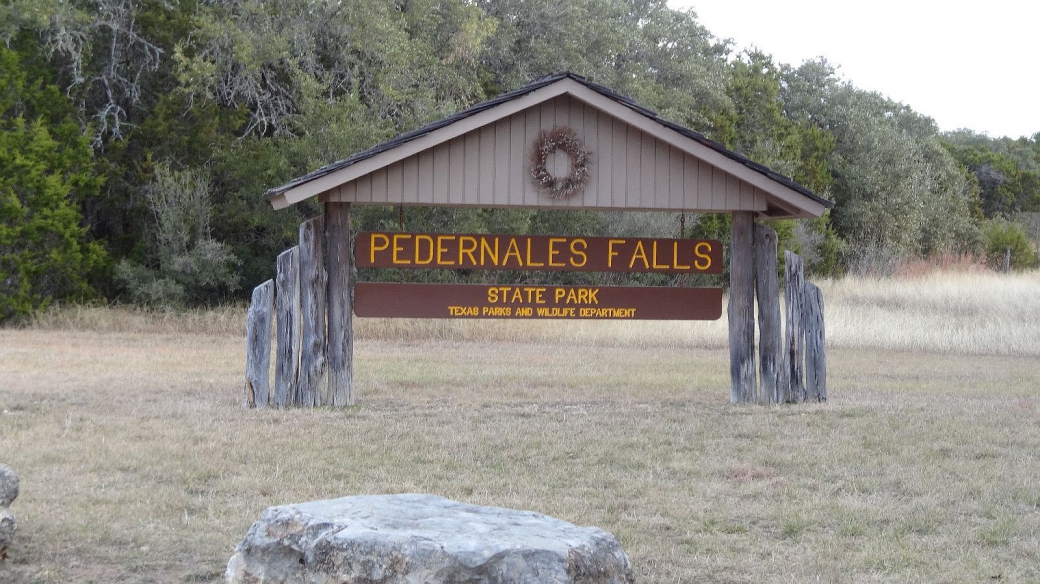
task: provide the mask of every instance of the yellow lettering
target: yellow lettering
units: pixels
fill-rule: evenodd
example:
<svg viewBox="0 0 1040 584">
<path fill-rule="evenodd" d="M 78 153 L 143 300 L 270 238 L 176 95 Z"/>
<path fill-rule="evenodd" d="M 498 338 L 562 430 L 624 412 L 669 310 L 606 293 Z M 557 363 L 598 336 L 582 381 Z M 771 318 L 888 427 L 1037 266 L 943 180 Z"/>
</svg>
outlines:
<svg viewBox="0 0 1040 584">
<path fill-rule="evenodd" d="M 598 304 L 598 299 L 596 295 L 597 295 L 599 290 L 598 288 L 590 290 L 589 296 L 591 305 L 592 304 Z"/>
<path fill-rule="evenodd" d="M 563 267 L 566 265 L 564 262 L 554 263 L 553 258 L 560 253 L 559 251 L 554 248 L 554 244 L 568 241 L 564 238 L 549 238 L 548 249 L 548 265 L 554 267 Z"/>
<path fill-rule="evenodd" d="M 389 248 L 390 238 L 384 234 L 378 233 L 374 233 L 371 235 L 370 250 L 370 263 L 375 263 L 375 256 L 377 251 L 383 251 Z M 382 245 L 377 246 L 376 241 L 377 238 L 382 239 Z"/>
<path fill-rule="evenodd" d="M 578 290 L 578 303 L 583 304 L 588 303 L 588 298 L 589 290 L 583 288 Z"/>
<path fill-rule="evenodd" d="M 437 265 L 455 265 L 454 261 L 447 260 L 443 257 L 445 253 L 447 253 L 448 249 L 445 245 L 445 241 L 450 241 L 455 239 L 455 235 L 437 235 L 437 251 L 436 255 L 437 259 L 436 261 Z"/>
<path fill-rule="evenodd" d="M 610 239 L 608 242 L 608 261 L 607 266 L 612 268 L 612 263 L 613 257 L 617 256 L 620 252 L 614 251 L 614 244 L 623 245 L 626 240 L 622 239 Z"/>
<path fill-rule="evenodd" d="M 577 297 L 575 288 L 568 291 L 567 297 L 565 303 L 568 304 L 573 304 L 577 303 Z"/>
<path fill-rule="evenodd" d="M 652 247 L 652 264 L 655 269 L 666 269 L 672 266 L 665 264 L 660 266 L 657 262 L 658 250 L 658 242 L 653 240 Z"/>
<path fill-rule="evenodd" d="M 575 239 L 570 242 L 570 250 L 572 254 L 570 261 L 571 265 L 575 267 L 583 267 L 587 262 L 587 255 L 585 251 L 588 245 L 586 240 L 578 238 Z M 575 256 L 580 256 L 582 262 L 578 263 L 575 260 Z M 578 244 L 581 246 L 581 250 L 577 249 Z"/>
<path fill-rule="evenodd" d="M 418 265 L 427 265 L 433 262 L 434 256 L 434 240 L 430 235 L 418 234 L 415 237 L 415 263 Z M 429 255 L 425 258 L 421 258 L 420 246 L 420 242 L 426 242 L 428 246 Z"/>
<path fill-rule="evenodd" d="M 496 303 L 498 300 L 498 289 L 495 287 L 489 287 L 487 293 L 488 303 Z"/>
<path fill-rule="evenodd" d="M 541 287 L 535 289 L 535 298 L 534 303 L 541 304 L 545 304 L 544 293 L 547 288 Z"/>
<path fill-rule="evenodd" d="M 477 249 L 478 245 L 476 238 L 471 236 L 459 236 L 459 255 L 458 264 L 463 267 L 463 255 L 468 256 L 471 265 L 476 266 L 477 264 L 474 253 Z M 472 247 L 467 248 L 466 242 L 472 243 Z"/>
<path fill-rule="evenodd" d="M 710 255 L 706 255 L 711 253 L 711 244 L 707 242 L 699 242 L 695 247 L 694 252 L 697 257 L 706 260 L 702 263 L 700 259 L 694 261 L 694 266 L 700 270 L 706 270 L 711 267 L 712 261 Z M 707 249 L 707 253 L 701 253 L 702 246 Z"/>
<path fill-rule="evenodd" d="M 558 304 L 562 298 L 566 295 L 566 289 L 562 288 L 555 288 L 554 293 L 554 303 Z"/>
<path fill-rule="evenodd" d="M 688 269 L 692 266 L 688 265 L 683 265 L 678 262 L 678 253 L 679 241 L 673 241 L 673 267 L 676 269 Z"/>
<path fill-rule="evenodd" d="M 507 266 L 510 257 L 515 256 L 517 264 L 517 267 L 523 267 L 523 261 L 517 244 L 515 238 L 510 238 L 506 253 L 505 253 L 502 264 L 503 266 Z"/>
<path fill-rule="evenodd" d="M 393 235 L 392 263 L 399 265 L 406 265 L 410 263 L 407 259 L 401 259 L 398 253 L 404 251 L 404 247 L 398 245 L 400 240 L 411 238 L 411 234 L 402 234 L 398 233 Z"/>
<path fill-rule="evenodd" d="M 537 263 L 533 262 L 532 257 L 532 242 L 530 238 L 527 238 L 526 247 L 526 254 L 527 266 L 532 267 L 541 267 L 545 265 L 544 263 Z"/>
<path fill-rule="evenodd" d="M 642 260 L 645 269 L 649 269 L 649 263 L 643 246 L 641 241 L 637 241 L 636 247 L 633 253 L 629 266 L 629 268 L 633 268 L 637 258 Z"/>
<path fill-rule="evenodd" d="M 513 293 L 510 299 L 510 302 L 515 303 L 523 303 L 523 296 L 521 288 L 517 287 L 513 289 Z"/>
<path fill-rule="evenodd" d="M 480 255 L 481 259 L 480 264 L 481 266 L 485 265 L 485 258 L 486 256 L 490 258 L 492 265 L 497 266 L 498 264 L 499 250 L 499 241 L 497 237 L 492 238 L 494 245 L 493 250 L 487 237 L 482 237 L 480 241 L 481 245 Z"/>
</svg>

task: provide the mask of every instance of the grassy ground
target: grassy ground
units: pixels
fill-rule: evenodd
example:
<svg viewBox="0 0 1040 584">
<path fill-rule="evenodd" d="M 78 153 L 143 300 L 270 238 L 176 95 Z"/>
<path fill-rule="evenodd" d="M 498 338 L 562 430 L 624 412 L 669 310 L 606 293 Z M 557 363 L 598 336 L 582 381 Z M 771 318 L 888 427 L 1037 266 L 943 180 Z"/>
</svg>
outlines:
<svg viewBox="0 0 1040 584">
<path fill-rule="evenodd" d="M 19 533 L 0 569 L 0 582 L 216 582 L 236 543 L 265 506 L 359 493 L 428 492 L 475 503 L 534 510 L 615 533 L 631 556 L 640 582 L 891 581 L 1040 582 L 1040 326 L 1036 289 L 1013 278 L 1003 282 L 1022 291 L 1002 297 L 998 283 L 979 300 L 935 301 L 945 279 L 922 286 L 919 279 L 887 283 L 827 283 L 831 401 L 821 406 L 730 407 L 723 323 L 613 324 L 432 323 L 360 322 L 356 374 L 360 406 L 343 411 L 247 411 L 240 409 L 243 350 L 240 309 L 178 317 L 99 309 L 51 313 L 29 328 L 0 330 L 0 458 L 22 476 L 22 495 L 12 506 L 20 521 Z M 975 331 L 964 310 L 988 310 L 984 317 L 1013 323 L 1015 335 L 942 340 Z M 868 331 L 885 329 L 876 319 L 888 319 L 894 349 Z M 854 324 L 862 311 L 878 311 L 857 337 Z M 933 322 L 950 322 L 945 334 L 931 332 Z"/>
</svg>

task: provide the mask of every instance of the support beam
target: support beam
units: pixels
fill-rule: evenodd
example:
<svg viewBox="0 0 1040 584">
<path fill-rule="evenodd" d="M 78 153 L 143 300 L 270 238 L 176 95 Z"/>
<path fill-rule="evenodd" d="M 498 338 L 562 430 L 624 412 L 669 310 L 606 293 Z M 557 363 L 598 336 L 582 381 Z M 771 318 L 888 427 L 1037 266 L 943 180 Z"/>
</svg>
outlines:
<svg viewBox="0 0 1040 584">
<path fill-rule="evenodd" d="M 277 338 L 275 378 L 275 387 L 272 403 L 275 407 L 283 408 L 297 404 L 297 386 L 299 375 L 301 327 L 300 307 L 299 248 L 295 246 L 277 256 L 276 271 L 276 288 L 275 303 Z"/>
<path fill-rule="evenodd" d="M 747 403 L 756 401 L 756 379 L 754 349 L 754 289 L 753 216 L 752 212 L 733 212 L 732 219 L 732 232 L 730 248 L 730 301 L 728 309 L 731 368 L 731 403 Z"/>
<path fill-rule="evenodd" d="M 328 391 L 331 401 L 324 405 L 343 406 L 353 405 L 354 400 L 352 315 L 351 306 L 351 273 L 352 263 L 350 217 L 351 203 L 330 202 L 325 204 L 325 239 L 327 286 Z"/>
<path fill-rule="evenodd" d="M 299 230 L 300 270 L 300 301 L 302 317 L 302 337 L 300 371 L 298 389 L 300 406 L 307 407 L 329 403 L 326 364 L 326 303 L 327 283 L 324 247 L 324 223 L 322 217 L 317 217 L 301 223 Z"/>
<path fill-rule="evenodd" d="M 780 389 L 784 384 L 780 379 L 786 379 L 782 356 L 782 341 L 781 314 L 777 254 L 778 242 L 776 232 L 768 226 L 756 223 L 754 227 L 757 305 L 758 309 L 760 382 L 759 403 L 775 404 L 784 402 L 786 391 L 781 393 Z"/>
<path fill-rule="evenodd" d="M 821 290 L 813 283 L 805 282 L 805 315 L 806 335 L 806 379 L 807 397 L 809 401 L 822 402 L 827 401 L 825 343 L 824 302 Z"/>
<path fill-rule="evenodd" d="M 269 375 L 271 352 L 271 331 L 275 285 L 273 280 L 268 280 L 253 289 L 247 317 L 246 331 L 247 349 L 245 379 L 245 394 L 244 407 L 264 408 L 268 406 L 270 391 Z"/>
<path fill-rule="evenodd" d="M 786 331 L 784 351 L 784 361 L 789 373 L 789 388 L 786 403 L 802 403 L 805 399 L 804 371 L 805 331 L 803 319 L 804 311 L 804 282 L 803 261 L 799 255 L 786 250 L 785 255 L 785 291 Z"/>
</svg>

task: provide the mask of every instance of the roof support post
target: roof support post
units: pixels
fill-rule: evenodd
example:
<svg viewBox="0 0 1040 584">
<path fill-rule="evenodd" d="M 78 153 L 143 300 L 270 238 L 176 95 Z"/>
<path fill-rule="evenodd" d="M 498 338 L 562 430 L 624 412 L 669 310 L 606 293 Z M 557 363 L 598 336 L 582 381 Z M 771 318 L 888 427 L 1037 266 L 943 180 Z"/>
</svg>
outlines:
<svg viewBox="0 0 1040 584">
<path fill-rule="evenodd" d="M 325 202 L 325 237 L 327 288 L 328 395 L 332 400 L 321 405 L 344 406 L 353 405 L 354 400 L 351 277 L 353 259 L 351 251 L 350 203 Z"/>
<path fill-rule="evenodd" d="M 729 336 L 731 367 L 731 403 L 754 403 L 757 399 L 757 392 L 754 350 L 755 346 L 754 313 L 755 282 L 754 273 L 754 223 L 753 212 L 741 211 L 732 213 L 732 230 L 729 259 L 730 263 L 730 301 L 728 306 Z"/>
</svg>

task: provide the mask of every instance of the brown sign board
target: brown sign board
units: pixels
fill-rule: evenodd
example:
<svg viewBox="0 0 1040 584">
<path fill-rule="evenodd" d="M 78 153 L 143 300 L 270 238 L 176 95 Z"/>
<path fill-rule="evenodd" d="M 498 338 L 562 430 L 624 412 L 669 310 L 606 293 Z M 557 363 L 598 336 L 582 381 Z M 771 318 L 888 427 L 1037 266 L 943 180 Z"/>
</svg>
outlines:
<svg viewBox="0 0 1040 584">
<path fill-rule="evenodd" d="M 721 274 L 723 270 L 722 243 L 713 240 L 510 235 L 362 232 L 357 235 L 355 242 L 355 260 L 357 267 L 559 271 L 696 273 Z"/>
<path fill-rule="evenodd" d="M 697 320 L 716 320 L 722 315 L 722 288 L 567 286 L 377 283 L 355 283 L 354 313 L 361 317 L 450 318 L 569 319 Z"/>
</svg>

